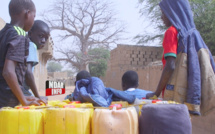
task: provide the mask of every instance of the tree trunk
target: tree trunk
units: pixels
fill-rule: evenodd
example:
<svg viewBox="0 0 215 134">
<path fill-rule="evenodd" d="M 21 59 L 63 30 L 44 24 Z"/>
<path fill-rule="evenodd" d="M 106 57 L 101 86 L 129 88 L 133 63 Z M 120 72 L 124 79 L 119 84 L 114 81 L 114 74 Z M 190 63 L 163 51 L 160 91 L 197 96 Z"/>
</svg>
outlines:
<svg viewBox="0 0 215 134">
<path fill-rule="evenodd" d="M 79 71 L 85 70 L 89 72 L 89 64 L 86 64 L 84 63 L 80 66 Z"/>
</svg>

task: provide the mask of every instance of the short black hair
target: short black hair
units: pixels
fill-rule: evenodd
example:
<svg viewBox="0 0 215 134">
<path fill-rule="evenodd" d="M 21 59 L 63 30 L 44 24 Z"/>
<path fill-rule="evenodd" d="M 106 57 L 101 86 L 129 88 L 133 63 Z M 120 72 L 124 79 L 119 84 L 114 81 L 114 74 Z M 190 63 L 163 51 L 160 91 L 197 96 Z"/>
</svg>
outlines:
<svg viewBox="0 0 215 134">
<path fill-rule="evenodd" d="M 90 73 L 84 70 L 82 71 L 80 71 L 76 76 L 76 81 L 83 79 L 87 79 L 91 77 Z"/>
<path fill-rule="evenodd" d="M 138 87 L 138 75 L 135 71 L 130 70 L 126 72 L 125 72 L 122 77 L 122 83 L 124 84 L 129 88 L 134 88 Z"/>
<path fill-rule="evenodd" d="M 50 30 L 49 26 L 47 25 L 48 24 L 41 20 L 35 20 L 33 25 L 30 31 L 34 31 L 38 29 L 41 29 L 41 27 L 48 27 L 46 28 Z"/>
<path fill-rule="evenodd" d="M 9 12 L 10 16 L 18 15 L 24 10 L 31 10 L 35 9 L 35 6 L 32 0 L 11 0 L 9 4 Z"/>
</svg>

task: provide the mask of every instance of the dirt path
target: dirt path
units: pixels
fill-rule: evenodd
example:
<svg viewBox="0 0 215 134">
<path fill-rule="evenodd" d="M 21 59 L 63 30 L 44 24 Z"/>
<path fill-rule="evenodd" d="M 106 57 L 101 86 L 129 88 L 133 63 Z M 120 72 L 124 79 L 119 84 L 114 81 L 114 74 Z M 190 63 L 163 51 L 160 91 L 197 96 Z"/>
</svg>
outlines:
<svg viewBox="0 0 215 134">
<path fill-rule="evenodd" d="M 64 99 L 66 96 L 67 95 L 73 92 L 73 91 L 75 87 L 73 86 L 69 86 L 71 87 L 66 87 L 66 93 L 62 95 L 48 96 L 47 95 L 49 101 L 50 100 L 62 100 L 60 101 L 64 100 Z M 41 90 L 40 92 L 39 90 L 39 94 L 42 96 L 45 96 L 45 90 Z"/>
</svg>

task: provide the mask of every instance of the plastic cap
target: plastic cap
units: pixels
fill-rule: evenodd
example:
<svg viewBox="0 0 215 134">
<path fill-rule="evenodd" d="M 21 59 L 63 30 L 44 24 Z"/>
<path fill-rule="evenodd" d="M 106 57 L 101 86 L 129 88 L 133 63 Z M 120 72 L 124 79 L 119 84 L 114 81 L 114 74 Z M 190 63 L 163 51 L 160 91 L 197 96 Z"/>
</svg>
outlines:
<svg viewBox="0 0 215 134">
<path fill-rule="evenodd" d="M 152 100 L 152 103 L 156 103 L 157 101 L 156 100 Z"/>
<path fill-rule="evenodd" d="M 82 102 L 79 101 L 73 101 L 69 102 L 69 104 L 78 104 Z"/>
<path fill-rule="evenodd" d="M 110 108 L 117 107 L 115 108 L 120 109 L 122 106 L 122 104 L 113 104 L 109 106 Z"/>
<path fill-rule="evenodd" d="M 30 109 L 30 107 L 28 106 L 21 106 L 17 107 L 17 109 Z"/>
<path fill-rule="evenodd" d="M 157 100 L 152 100 L 152 103 L 156 103 L 162 101 L 162 100 L 155 99 Z"/>
</svg>

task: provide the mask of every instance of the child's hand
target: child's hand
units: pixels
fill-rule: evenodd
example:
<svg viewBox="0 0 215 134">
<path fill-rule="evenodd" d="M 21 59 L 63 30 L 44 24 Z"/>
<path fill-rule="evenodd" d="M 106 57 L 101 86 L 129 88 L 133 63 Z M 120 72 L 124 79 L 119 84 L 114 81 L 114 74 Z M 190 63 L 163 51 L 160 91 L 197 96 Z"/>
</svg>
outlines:
<svg viewBox="0 0 215 134">
<path fill-rule="evenodd" d="M 44 99 L 44 100 L 48 101 L 48 97 L 44 96 L 40 96 L 40 99 Z"/>
<path fill-rule="evenodd" d="M 32 101 L 37 100 L 37 98 L 33 96 L 25 96 L 26 100 L 28 101 Z"/>
<path fill-rule="evenodd" d="M 28 106 L 35 105 L 33 106 L 38 106 L 42 105 L 39 103 L 39 99 L 35 97 L 31 96 L 33 97 L 26 97 L 26 101 L 24 105 L 22 106 Z"/>
<path fill-rule="evenodd" d="M 40 96 L 38 101 L 40 102 L 38 103 L 45 103 L 43 104 L 47 105 L 48 98 L 44 96 Z"/>
<path fill-rule="evenodd" d="M 26 106 L 32 106 L 30 105 L 39 106 L 42 105 L 37 101 L 39 100 L 36 100 L 32 101 L 27 101 Z"/>
<path fill-rule="evenodd" d="M 40 106 L 42 103 L 47 104 L 47 100 L 46 99 L 48 98 L 42 97 L 38 98 L 33 96 L 25 96 L 25 97 L 27 101 L 25 105 L 27 106 L 31 105 Z"/>
</svg>

